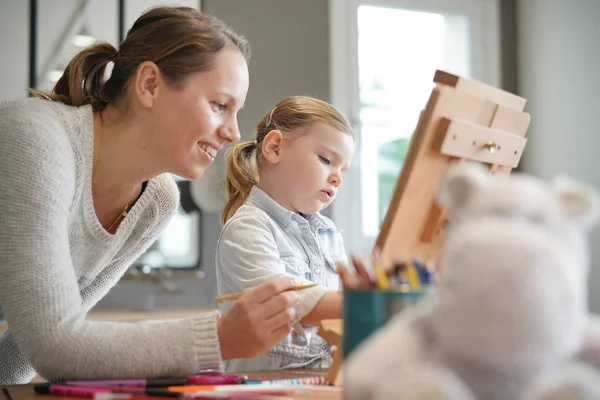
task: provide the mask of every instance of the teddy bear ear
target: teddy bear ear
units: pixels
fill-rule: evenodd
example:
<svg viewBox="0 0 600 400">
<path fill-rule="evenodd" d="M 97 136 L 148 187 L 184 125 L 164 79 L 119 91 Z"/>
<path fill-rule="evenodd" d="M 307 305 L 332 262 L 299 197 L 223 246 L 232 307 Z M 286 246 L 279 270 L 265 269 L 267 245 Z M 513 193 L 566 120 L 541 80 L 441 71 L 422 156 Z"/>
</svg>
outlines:
<svg viewBox="0 0 600 400">
<path fill-rule="evenodd" d="M 437 198 L 440 205 L 448 210 L 449 213 L 453 213 L 464 205 L 468 199 L 476 190 L 487 182 L 489 173 L 481 164 L 469 161 L 451 162 L 443 177 L 437 193 Z"/>
<path fill-rule="evenodd" d="M 555 192 L 563 210 L 564 214 L 568 220 L 584 228 L 590 228 L 596 225 L 600 216 L 600 200 L 598 191 L 590 185 L 585 184 L 563 175 L 555 177 L 553 184 Z"/>
</svg>

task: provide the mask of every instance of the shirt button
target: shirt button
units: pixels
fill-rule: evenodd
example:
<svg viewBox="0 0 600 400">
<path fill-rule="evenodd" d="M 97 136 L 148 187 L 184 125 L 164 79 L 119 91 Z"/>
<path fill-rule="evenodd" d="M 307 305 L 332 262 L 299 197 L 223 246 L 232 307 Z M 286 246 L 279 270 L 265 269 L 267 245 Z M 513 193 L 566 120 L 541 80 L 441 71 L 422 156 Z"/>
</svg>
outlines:
<svg viewBox="0 0 600 400">
<path fill-rule="evenodd" d="M 302 232 L 306 234 L 307 232 L 308 234 L 308 230 L 306 228 L 302 228 Z"/>
<path fill-rule="evenodd" d="M 320 274 L 321 271 L 320 268 L 315 268 L 314 271 L 315 274 Z"/>
</svg>

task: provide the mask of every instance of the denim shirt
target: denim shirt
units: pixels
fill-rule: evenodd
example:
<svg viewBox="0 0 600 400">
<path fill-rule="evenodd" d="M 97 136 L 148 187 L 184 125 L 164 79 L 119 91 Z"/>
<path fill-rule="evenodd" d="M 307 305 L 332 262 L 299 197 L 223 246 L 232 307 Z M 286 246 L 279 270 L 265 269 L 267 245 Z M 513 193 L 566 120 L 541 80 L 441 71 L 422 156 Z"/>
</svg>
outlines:
<svg viewBox="0 0 600 400">
<path fill-rule="evenodd" d="M 319 213 L 303 216 L 283 208 L 258 187 L 254 185 L 247 201 L 224 225 L 217 245 L 216 260 L 217 290 L 219 294 L 240 291 L 285 274 L 294 276 L 300 280 L 314 282 L 320 285 L 297 292 L 300 298 L 296 308 L 298 321 L 310 312 L 327 291 L 341 289 L 340 281 L 336 271 L 336 263 L 347 261 L 341 233 L 330 220 Z M 317 327 L 304 327 L 307 342 L 305 346 L 296 345 L 292 333 L 265 354 L 251 359 L 228 361 L 225 366 L 227 371 L 246 371 L 297 368 L 326 368 L 331 364 L 330 345 L 316 334 Z M 221 303 L 219 307 L 222 314 L 231 303 Z"/>
</svg>

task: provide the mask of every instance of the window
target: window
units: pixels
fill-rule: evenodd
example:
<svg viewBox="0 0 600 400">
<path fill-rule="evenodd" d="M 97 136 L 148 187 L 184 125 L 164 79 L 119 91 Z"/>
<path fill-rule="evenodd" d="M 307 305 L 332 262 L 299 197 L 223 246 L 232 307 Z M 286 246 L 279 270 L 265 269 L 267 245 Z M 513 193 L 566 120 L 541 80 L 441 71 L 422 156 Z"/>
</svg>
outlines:
<svg viewBox="0 0 600 400">
<path fill-rule="evenodd" d="M 330 0 L 332 102 L 348 116 L 357 134 L 357 150 L 354 162 L 346 177 L 333 208 L 333 219 L 344 232 L 347 251 L 354 253 L 370 252 L 386 212 L 420 114 L 433 88 L 433 75 L 437 68 L 495 85 L 499 83 L 498 5 L 496 0 L 387 0 Z M 347 215 L 357 216 L 353 219 L 343 218 Z"/>
<path fill-rule="evenodd" d="M 200 268 L 201 258 L 202 213 L 195 201 L 191 198 L 190 189 L 190 182 L 177 177 L 175 177 L 181 192 L 181 202 L 175 214 L 159 237 L 150 247 L 147 251 L 134 262 L 133 266 L 142 269 L 145 273 L 154 268 L 162 268 L 187 269 Z"/>
<path fill-rule="evenodd" d="M 200 261 L 201 234 L 200 225 L 201 216 L 199 210 L 188 214 L 184 210 L 181 205 L 178 210 L 168 225 L 155 244 L 155 248 L 162 258 L 162 263 L 158 264 L 157 267 L 178 268 L 192 268 L 199 267 Z"/>
</svg>

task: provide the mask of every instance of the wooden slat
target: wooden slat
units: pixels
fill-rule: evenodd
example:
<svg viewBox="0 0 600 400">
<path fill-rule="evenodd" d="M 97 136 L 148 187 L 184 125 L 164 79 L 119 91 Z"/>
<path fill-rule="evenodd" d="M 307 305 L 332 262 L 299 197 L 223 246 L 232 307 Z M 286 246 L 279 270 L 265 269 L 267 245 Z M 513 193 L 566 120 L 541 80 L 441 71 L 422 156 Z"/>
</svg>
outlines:
<svg viewBox="0 0 600 400">
<path fill-rule="evenodd" d="M 527 140 L 525 138 L 493 129 L 461 121 L 455 121 L 445 120 L 448 122 L 443 124 L 445 128 L 438 133 L 441 142 L 438 150 L 443 154 L 454 157 L 467 159 L 490 164 L 496 164 L 500 166 L 507 166 L 514 168 L 518 165 Z"/>
<path fill-rule="evenodd" d="M 530 116 L 529 114 L 503 107 L 498 107 L 490 125 L 491 128 L 508 132 L 517 136 L 524 137 L 530 123 Z M 512 168 L 506 166 L 492 165 L 491 170 L 490 168 L 492 174 L 500 176 L 506 176 L 510 174 Z"/>
<path fill-rule="evenodd" d="M 490 128 L 511 133 L 519 136 L 524 137 L 530 123 L 530 114 L 501 106 L 496 109 Z"/>
<path fill-rule="evenodd" d="M 490 101 L 499 105 L 519 111 L 523 111 L 526 103 L 526 99 L 487 84 L 455 75 L 445 71 L 437 70 L 434 77 L 434 82 L 441 85 L 446 85 L 480 98 Z"/>
</svg>

